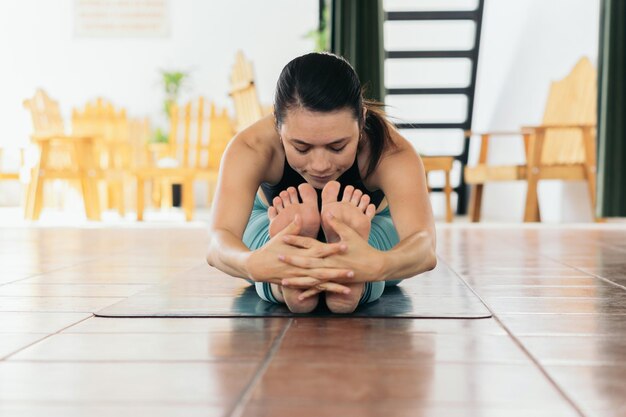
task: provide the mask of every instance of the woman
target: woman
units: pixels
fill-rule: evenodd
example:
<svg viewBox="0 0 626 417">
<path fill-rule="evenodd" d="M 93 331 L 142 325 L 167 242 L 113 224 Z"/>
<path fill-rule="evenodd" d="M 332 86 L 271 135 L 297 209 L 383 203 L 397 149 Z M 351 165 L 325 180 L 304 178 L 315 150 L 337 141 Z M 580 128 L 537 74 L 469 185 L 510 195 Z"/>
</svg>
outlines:
<svg viewBox="0 0 626 417">
<path fill-rule="evenodd" d="M 273 115 L 262 119 L 241 132 L 231 141 L 223 157 L 210 224 L 209 264 L 231 275 L 254 282 L 259 296 L 268 302 L 285 303 L 293 313 L 307 313 L 315 308 L 322 292 L 329 309 L 336 313 L 352 313 L 358 305 L 374 301 L 382 295 L 385 286 L 434 268 L 436 264 L 434 223 L 421 160 L 411 145 L 385 118 L 378 104 L 364 100 L 358 76 L 346 61 L 332 54 L 312 53 L 293 59 L 282 71 L 277 84 Z"/>
</svg>

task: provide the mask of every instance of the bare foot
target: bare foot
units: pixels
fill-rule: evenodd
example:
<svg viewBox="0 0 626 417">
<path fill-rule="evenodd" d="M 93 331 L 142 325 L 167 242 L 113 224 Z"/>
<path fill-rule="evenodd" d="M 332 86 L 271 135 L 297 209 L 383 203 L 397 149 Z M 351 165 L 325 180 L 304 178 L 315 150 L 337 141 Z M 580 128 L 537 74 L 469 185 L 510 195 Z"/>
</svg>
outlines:
<svg viewBox="0 0 626 417">
<path fill-rule="evenodd" d="M 290 187 L 273 199 L 273 205 L 268 210 L 268 216 L 270 220 L 269 233 L 271 238 L 273 237 L 291 223 L 297 214 L 300 216 L 302 224 L 300 235 L 309 237 L 316 238 L 320 227 L 320 215 L 318 211 L 317 194 L 314 188 L 306 183 L 299 185 L 297 192 L 294 187 Z M 301 300 L 298 299 L 299 295 L 306 290 L 293 289 L 280 286 L 275 284 L 271 284 L 272 291 L 276 299 L 281 302 L 284 301 L 290 310 L 295 313 L 307 313 L 313 310 L 318 304 L 319 296 L 314 296 Z M 303 202 L 299 203 L 298 192 Z"/>
<path fill-rule="evenodd" d="M 355 190 L 353 186 L 346 186 L 341 201 L 337 201 L 341 185 L 335 181 L 328 182 L 322 192 L 322 226 L 328 243 L 333 243 L 341 240 L 336 232 L 326 223 L 324 214 L 331 210 L 334 217 L 339 219 L 357 232 L 363 239 L 368 240 L 371 227 L 371 221 L 375 214 L 375 206 L 370 203 L 370 197 L 359 190 Z M 326 293 L 326 300 L 327 306 L 332 312 L 340 314 L 348 314 L 353 312 L 358 305 L 364 289 L 365 283 L 358 283 L 354 284 L 343 284 L 351 289 L 350 294 Z"/>
<path fill-rule="evenodd" d="M 375 214 L 375 206 L 370 203 L 370 197 L 366 194 L 350 185 L 345 188 L 341 201 L 338 201 L 338 196 L 340 189 L 340 184 L 336 181 L 330 181 L 325 186 L 322 192 L 322 198 L 321 223 L 328 243 L 334 243 L 340 240 L 339 236 L 325 220 L 325 213 L 331 211 L 335 217 L 356 231 L 360 236 L 366 240 L 368 239 L 371 226 L 371 220 Z"/>
<path fill-rule="evenodd" d="M 297 191 L 293 186 L 283 191 L 278 196 L 273 199 L 272 205 L 268 210 L 268 216 L 270 220 L 269 235 L 273 237 L 290 224 L 294 219 L 296 214 L 299 214 L 302 222 L 301 235 L 315 238 L 318 233 L 320 225 L 320 216 L 318 211 L 317 198 L 317 194 L 314 188 L 307 183 L 300 184 Z M 298 192 L 303 202 L 299 203 Z"/>
</svg>

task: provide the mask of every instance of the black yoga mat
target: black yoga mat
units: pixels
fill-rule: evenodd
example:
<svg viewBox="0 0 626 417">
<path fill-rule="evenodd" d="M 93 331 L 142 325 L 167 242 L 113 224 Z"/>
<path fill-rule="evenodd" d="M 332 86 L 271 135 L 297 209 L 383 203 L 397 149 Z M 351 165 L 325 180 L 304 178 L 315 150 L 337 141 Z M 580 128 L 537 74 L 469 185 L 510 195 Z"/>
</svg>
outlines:
<svg viewBox="0 0 626 417">
<path fill-rule="evenodd" d="M 437 269 L 403 281 L 396 287 L 387 287 L 382 297 L 377 301 L 361 306 L 351 315 L 334 315 L 322 304 L 310 314 L 293 314 L 283 305 L 278 305 L 262 301 L 256 293 L 254 286 L 241 279 L 231 277 L 208 266 L 198 267 L 177 276 L 165 284 L 157 285 L 95 313 L 100 317 L 277 317 L 302 316 L 372 317 L 439 318 L 487 318 L 492 316 L 485 306 L 449 268 L 440 262 Z"/>
</svg>

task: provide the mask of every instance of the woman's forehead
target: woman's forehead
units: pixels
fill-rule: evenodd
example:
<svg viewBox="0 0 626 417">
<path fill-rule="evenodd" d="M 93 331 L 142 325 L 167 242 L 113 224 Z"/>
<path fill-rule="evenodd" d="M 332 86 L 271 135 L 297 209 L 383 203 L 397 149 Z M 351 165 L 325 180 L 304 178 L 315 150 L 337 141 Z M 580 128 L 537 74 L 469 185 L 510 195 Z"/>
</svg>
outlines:
<svg viewBox="0 0 626 417">
<path fill-rule="evenodd" d="M 305 141 L 308 139 L 331 139 L 336 140 L 341 138 L 353 136 L 358 129 L 358 122 L 354 117 L 352 112 L 348 109 L 344 109 L 332 112 L 314 112 L 302 109 L 294 109 L 288 111 L 281 127 L 281 133 L 288 139 L 300 139 Z"/>
</svg>

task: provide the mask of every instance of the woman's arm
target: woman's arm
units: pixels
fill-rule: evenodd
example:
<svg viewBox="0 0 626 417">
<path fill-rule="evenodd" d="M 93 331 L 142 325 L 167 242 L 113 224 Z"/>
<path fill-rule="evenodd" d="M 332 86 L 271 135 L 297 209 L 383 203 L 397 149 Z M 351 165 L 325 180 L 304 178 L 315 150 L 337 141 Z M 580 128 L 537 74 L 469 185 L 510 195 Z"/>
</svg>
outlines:
<svg viewBox="0 0 626 417">
<path fill-rule="evenodd" d="M 433 215 L 427 188 L 425 172 L 422 161 L 410 143 L 399 135 L 396 131 L 392 131 L 394 142 L 398 144 L 397 150 L 382 158 L 375 174 L 375 179 L 378 187 L 384 191 L 390 209 L 393 222 L 399 237 L 400 241 L 393 249 L 381 253 L 382 265 L 382 279 L 387 280 L 408 278 L 434 268 L 437 262 L 436 255 L 436 235 Z"/>
<path fill-rule="evenodd" d="M 272 153 L 271 148 L 264 146 L 252 137 L 246 135 L 249 129 L 234 137 L 226 149 L 221 162 L 220 171 L 212 207 L 209 225 L 209 244 L 207 258 L 209 264 L 232 276 L 244 278 L 250 278 L 246 265 L 250 252 L 241 239 L 251 213 L 254 199 L 259 185 L 263 180 L 272 160 Z"/>
<path fill-rule="evenodd" d="M 251 252 L 241 240 L 251 213 L 254 199 L 260 183 L 267 180 L 272 171 L 273 148 L 266 143 L 278 142 L 278 138 L 273 138 L 273 125 L 264 119 L 244 131 L 233 139 L 225 151 L 222 161 L 209 226 L 209 245 L 206 259 L 209 264 L 232 276 L 261 281 L 280 283 L 282 278 L 299 277 L 312 277 L 330 280 L 346 277 L 350 271 L 344 268 L 320 268 L 307 270 L 294 266 L 287 266 L 278 260 L 280 253 L 297 254 L 321 258 L 343 251 L 343 245 L 317 243 L 308 248 L 294 248 L 283 241 L 282 236 L 286 234 L 299 234 L 300 223 L 294 222 L 259 249 Z M 341 290 L 344 288 L 332 283 L 333 288 Z"/>
<path fill-rule="evenodd" d="M 281 258 L 287 264 L 304 268 L 335 267 L 343 267 L 354 271 L 354 277 L 336 280 L 340 283 L 348 283 L 402 279 L 411 277 L 432 269 L 436 266 L 436 239 L 434 221 L 426 184 L 426 179 L 422 162 L 410 143 L 400 136 L 396 131 L 392 131 L 394 142 L 399 146 L 383 157 L 371 179 L 372 186 L 383 190 L 391 212 L 392 219 L 400 240 L 398 244 L 389 251 L 381 251 L 372 247 L 354 231 L 337 219 L 329 217 L 327 219 L 340 236 L 341 240 L 347 247 L 347 251 L 322 259 L 313 259 L 298 255 L 294 256 L 286 255 Z M 304 280 L 296 278 L 283 280 L 283 285 L 301 288 L 317 284 L 316 280 Z M 297 236 L 284 236 L 283 240 L 292 245 L 301 246 L 309 243 L 309 238 Z"/>
</svg>

